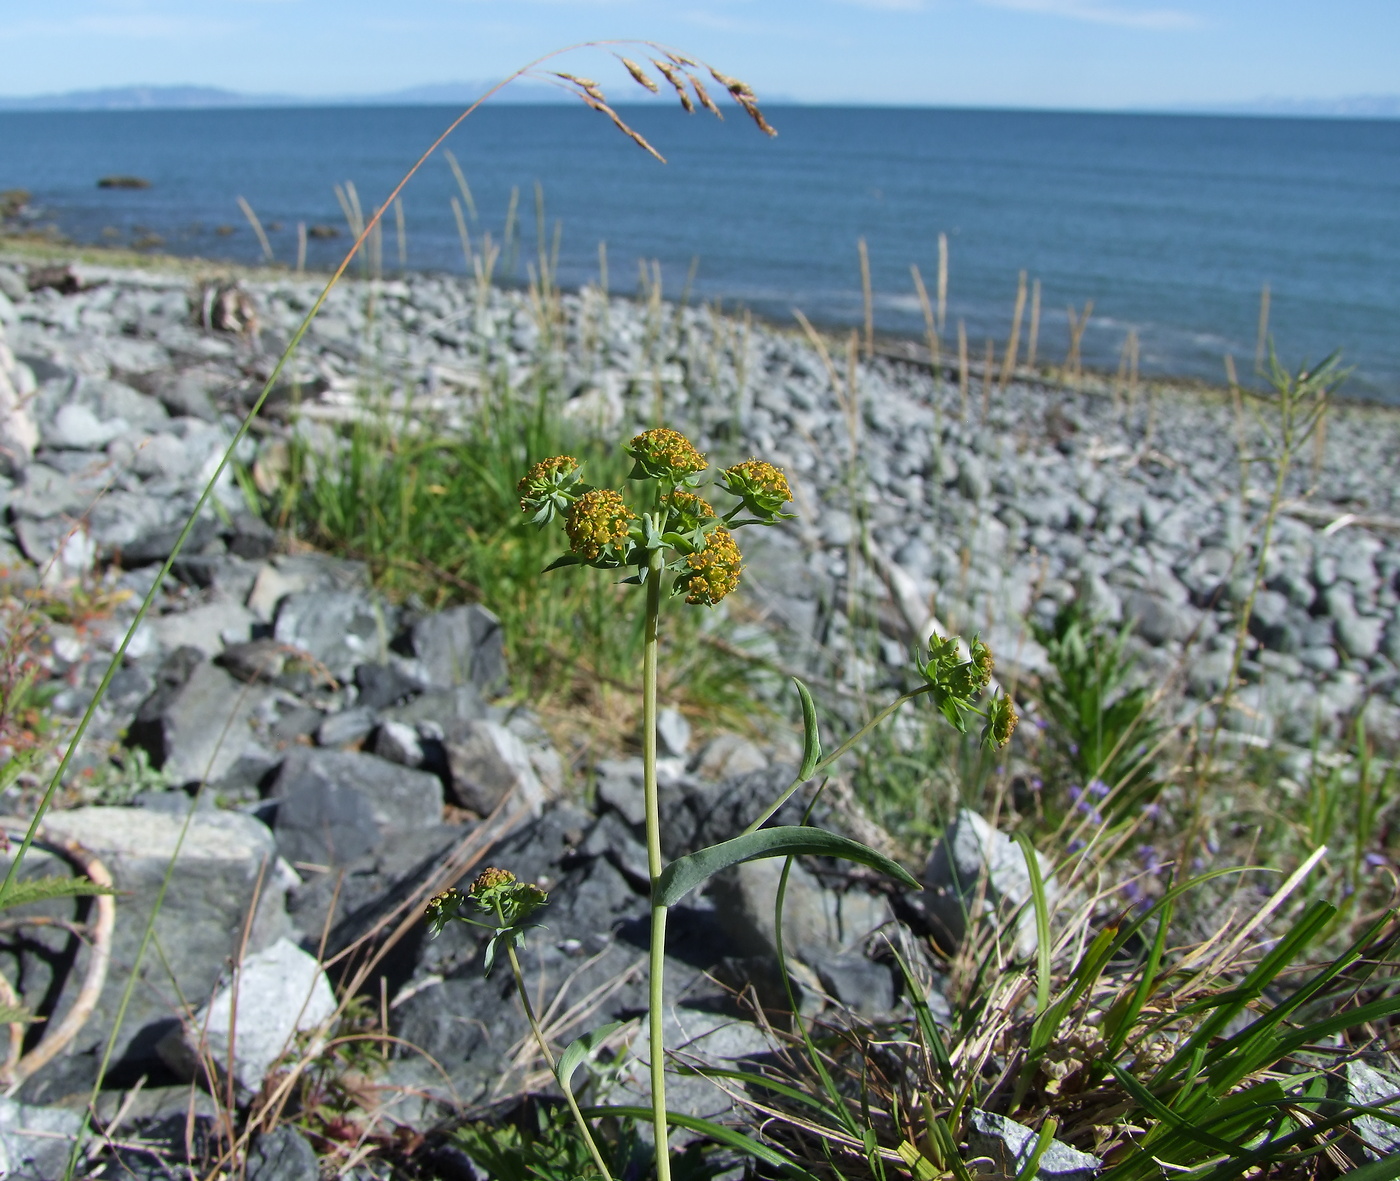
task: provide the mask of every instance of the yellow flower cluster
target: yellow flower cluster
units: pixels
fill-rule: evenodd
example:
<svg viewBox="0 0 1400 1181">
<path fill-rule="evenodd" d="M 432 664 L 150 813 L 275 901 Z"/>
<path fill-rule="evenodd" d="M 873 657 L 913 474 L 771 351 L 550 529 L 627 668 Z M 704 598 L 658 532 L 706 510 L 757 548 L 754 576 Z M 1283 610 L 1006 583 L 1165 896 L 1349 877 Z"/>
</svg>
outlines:
<svg viewBox="0 0 1400 1181">
<path fill-rule="evenodd" d="M 726 475 L 734 474 L 745 477 L 754 486 L 786 503 L 792 499 L 790 488 L 783 472 L 767 462 L 756 458 L 750 459 L 725 470 Z"/>
<path fill-rule="evenodd" d="M 630 453 L 654 469 L 663 470 L 672 478 L 679 479 L 703 470 L 708 462 L 705 458 L 684 435 L 672 429 L 660 427 L 640 433 L 632 439 L 628 449 Z"/>
<path fill-rule="evenodd" d="M 588 561 L 596 560 L 608 545 L 624 540 L 628 534 L 630 523 L 637 517 L 624 503 L 620 493 L 609 489 L 592 489 L 581 496 L 570 508 L 564 524 L 572 552 Z"/>
<path fill-rule="evenodd" d="M 488 867 L 481 872 L 473 882 L 468 893 L 475 898 L 489 890 L 513 883 L 517 880 L 516 876 L 510 871 L 494 867 Z"/>
<path fill-rule="evenodd" d="M 663 503 L 669 509 L 673 519 L 679 519 L 679 527 L 683 529 L 692 529 L 708 519 L 715 518 L 717 514 L 710 503 L 698 495 L 682 490 L 677 490 L 665 497 Z"/>
<path fill-rule="evenodd" d="M 690 572 L 684 576 L 687 591 L 686 603 L 713 606 L 738 587 L 742 567 L 741 554 L 731 534 L 721 527 L 710 533 L 703 548 L 687 557 Z"/>
<path fill-rule="evenodd" d="M 556 473 L 567 476 L 571 472 L 578 472 L 578 460 L 571 455 L 553 455 L 532 465 L 515 487 L 515 494 L 520 497 L 520 508 L 527 513 L 531 509 L 530 498 L 540 494 L 541 490 L 548 486 Z"/>
</svg>

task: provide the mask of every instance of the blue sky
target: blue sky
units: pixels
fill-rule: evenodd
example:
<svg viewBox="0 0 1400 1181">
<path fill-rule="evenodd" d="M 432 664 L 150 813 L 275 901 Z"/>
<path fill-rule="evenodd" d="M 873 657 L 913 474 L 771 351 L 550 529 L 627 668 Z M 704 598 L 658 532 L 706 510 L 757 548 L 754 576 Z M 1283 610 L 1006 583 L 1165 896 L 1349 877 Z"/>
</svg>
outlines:
<svg viewBox="0 0 1400 1181">
<path fill-rule="evenodd" d="M 22 95 L 135 84 L 201 84 L 246 91 L 320 95 L 382 92 L 421 84 L 496 77 L 560 45 L 591 38 L 646 37 L 679 47 L 749 81 L 760 92 L 806 100 L 1048 107 L 1124 108 L 1240 102 L 1262 97 L 1323 98 L 1400 92 L 1400 0 L 217 0 L 0 0 L 0 94 Z M 610 80 L 612 75 L 592 57 L 579 55 L 567 67 Z"/>
</svg>

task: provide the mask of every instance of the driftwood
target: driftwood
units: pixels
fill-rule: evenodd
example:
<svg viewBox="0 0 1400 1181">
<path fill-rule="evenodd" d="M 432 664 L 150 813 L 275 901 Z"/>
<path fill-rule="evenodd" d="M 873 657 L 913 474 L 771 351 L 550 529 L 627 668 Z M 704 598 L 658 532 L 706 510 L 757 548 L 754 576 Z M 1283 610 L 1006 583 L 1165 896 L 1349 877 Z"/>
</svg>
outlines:
<svg viewBox="0 0 1400 1181">
<path fill-rule="evenodd" d="M 25 1024 L 17 1022 L 9 1026 L 9 1049 L 5 1062 L 0 1067 L 0 1086 L 11 1092 L 66 1048 L 85 1025 L 95 1008 L 105 983 L 110 962 L 116 915 L 115 898 L 110 894 L 94 895 L 94 918 L 86 925 L 38 916 L 27 918 L 21 916 L 8 921 L 19 924 L 61 926 L 88 943 L 90 954 L 84 978 L 77 997 L 62 1021 L 47 1028 L 38 1045 L 23 1054 Z M 74 841 L 43 838 L 42 832 L 35 844 L 64 857 L 98 886 L 113 887 L 111 875 L 99 859 Z M 8 980 L 0 975 L 0 1001 L 17 1006 L 20 1001 Z M 11 820 L 3 823 L 10 836 L 23 836 L 24 827 Z"/>
</svg>

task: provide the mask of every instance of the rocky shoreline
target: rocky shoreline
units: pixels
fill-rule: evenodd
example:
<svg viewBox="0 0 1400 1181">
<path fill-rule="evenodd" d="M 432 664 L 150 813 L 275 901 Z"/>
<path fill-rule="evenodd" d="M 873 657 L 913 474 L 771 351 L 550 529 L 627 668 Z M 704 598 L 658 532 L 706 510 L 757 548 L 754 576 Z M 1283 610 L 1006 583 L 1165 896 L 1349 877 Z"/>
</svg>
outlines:
<svg viewBox="0 0 1400 1181">
<path fill-rule="evenodd" d="M 449 1086 L 417 1055 L 392 1058 L 377 1082 L 381 1126 L 427 1130 L 444 1110 L 479 1107 L 529 1075 L 528 1055 L 503 1073 L 502 1058 L 525 1030 L 508 990 L 480 983 L 480 942 L 458 932 L 429 943 L 404 915 L 486 853 L 555 893 L 538 970 L 599 1021 L 643 1008 L 645 877 L 638 759 L 569 766 L 531 712 L 512 701 L 498 622 L 480 606 L 427 613 L 377 595 L 362 564 L 280 547 L 227 471 L 99 707 L 73 769 L 70 807 L 50 815 L 39 873 L 73 840 L 103 861 L 123 892 L 112 948 L 114 968 L 81 1035 L 22 1087 L 21 1128 L 86 1096 L 149 910 L 196 782 L 207 780 L 156 932 L 167 968 L 149 958 L 115 1058 L 117 1083 L 156 1078 L 136 1116 L 146 1130 L 181 1127 L 201 1017 L 218 1009 L 228 959 L 241 951 L 260 1042 L 235 1045 L 239 1094 L 256 1092 L 290 1034 L 330 1019 L 335 1003 L 314 953 L 388 1013 L 390 1031 L 447 1065 Z M 759 453 L 789 473 L 800 519 L 747 547 L 745 649 L 850 694 L 888 682 L 932 624 L 988 635 L 1008 676 L 1042 672 L 1045 660 L 1023 623 L 1077 599 L 1103 620 L 1129 622 L 1145 676 L 1178 686 L 1168 707 L 1201 716 L 1226 682 L 1238 609 L 1251 590 L 1261 500 L 1241 483 L 1240 451 L 1257 445 L 1227 399 L 1201 392 L 1129 397 L 1095 381 L 1073 390 L 1028 373 L 970 389 L 918 362 L 880 356 L 849 366 L 837 347 L 676 305 L 608 299 L 596 291 L 538 297 L 427 275 L 337 288 L 236 456 L 253 481 L 275 482 L 290 437 L 334 455 L 339 427 L 363 414 L 401 413 L 414 430 L 470 431 L 483 400 L 545 372 L 563 393 L 560 413 L 616 437 L 651 424 L 656 410 L 724 463 Z M 246 410 L 320 288 L 318 280 L 266 275 L 233 280 L 88 265 L 28 266 L 0 262 L 0 558 L 11 592 L 84 593 L 85 610 L 49 618 L 39 652 L 57 716 L 78 717 Z M 1320 449 L 1298 457 L 1254 607 L 1253 642 L 1227 728 L 1244 739 L 1307 745 L 1318 731 L 1337 739 L 1362 708 L 1377 743 L 1400 745 L 1400 415 L 1382 408 L 1337 405 Z M 710 1060 L 743 1059 L 767 1048 L 724 987 L 772 987 L 771 863 L 743 866 L 677 916 L 676 1031 Z M 790 893 L 792 942 L 816 1007 L 829 997 L 873 1018 L 896 1005 L 896 977 L 871 934 L 880 929 L 946 930 L 937 914 L 857 875 L 800 871 Z M 738 833 L 753 802 L 786 784 L 786 735 L 765 747 L 734 734 L 693 742 L 685 718 L 668 714 L 665 726 L 667 854 Z M 88 954 L 56 928 L 0 943 L 0 971 L 57 1018 L 74 999 L 61 974 Z M 991 863 L 995 895 L 1017 903 L 1019 850 L 984 833 L 970 847 Z M 958 900 L 951 881 L 976 879 L 952 831 L 926 870 L 935 896 Z M 618 1102 L 641 1096 L 641 1061 L 619 1047 Z M 871 840 L 858 809 L 837 801 L 829 823 Z M 678 1100 L 707 1115 L 729 1110 L 703 1085 Z M 591 810 L 566 786 L 585 778 L 597 785 Z M 24 779 L 8 790 L 6 811 L 19 811 Z"/>
</svg>

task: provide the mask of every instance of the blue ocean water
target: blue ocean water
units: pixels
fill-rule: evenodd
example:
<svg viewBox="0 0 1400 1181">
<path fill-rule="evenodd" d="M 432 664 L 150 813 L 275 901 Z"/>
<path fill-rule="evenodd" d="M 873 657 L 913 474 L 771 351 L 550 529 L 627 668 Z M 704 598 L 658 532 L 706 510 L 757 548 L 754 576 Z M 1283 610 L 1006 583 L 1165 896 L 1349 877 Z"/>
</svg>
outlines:
<svg viewBox="0 0 1400 1181">
<path fill-rule="evenodd" d="M 1272 288 L 1271 326 L 1281 358 L 1291 365 L 1338 350 L 1355 369 L 1347 393 L 1400 403 L 1400 122 L 910 109 L 787 107 L 768 112 L 781 134 L 769 141 L 736 112 L 724 123 L 659 107 L 632 107 L 627 116 L 670 160 L 662 167 L 583 107 L 510 107 L 482 109 L 448 142 L 468 176 L 479 212 L 470 230 L 500 239 L 512 188 L 520 188 L 520 238 L 512 272 L 519 279 L 536 248 L 535 182 L 544 194 L 545 239 L 562 223 L 559 274 L 566 287 L 598 277 L 598 242 L 606 241 L 613 291 L 634 290 L 639 259 L 659 260 L 667 294 L 679 295 L 694 260 L 693 293 L 791 324 L 793 307 L 828 325 L 857 323 L 861 315 L 857 238 L 868 240 L 880 331 L 922 335 L 922 319 L 908 268 L 916 263 L 932 289 L 940 231 L 950 242 L 949 337 L 962 318 L 978 355 L 985 337 L 1006 338 L 1020 269 L 1043 283 L 1042 357 L 1059 358 L 1068 344 L 1066 306 L 1095 302 L 1084 350 L 1089 362 L 1113 369 L 1130 328 L 1139 333 L 1144 371 L 1220 379 L 1226 351 L 1247 371 L 1253 362 L 1261 286 Z M 296 223 L 345 225 L 332 186 L 352 179 L 366 208 L 374 206 L 456 111 L 397 107 L 117 112 L 0 113 L 0 188 L 29 188 L 49 221 L 77 240 L 125 242 L 154 231 L 172 252 L 253 261 L 260 250 L 235 201 L 241 194 L 259 212 L 280 260 L 295 258 Z M 403 198 L 408 266 L 461 271 L 464 264 L 449 199 L 458 189 L 445 161 L 435 158 L 410 185 Z M 153 182 L 147 190 L 98 190 L 98 176 L 136 174 Z M 311 241 L 310 264 L 329 266 L 349 242 Z M 398 267 L 398 245 L 391 217 L 383 240 L 386 269 Z"/>
</svg>

